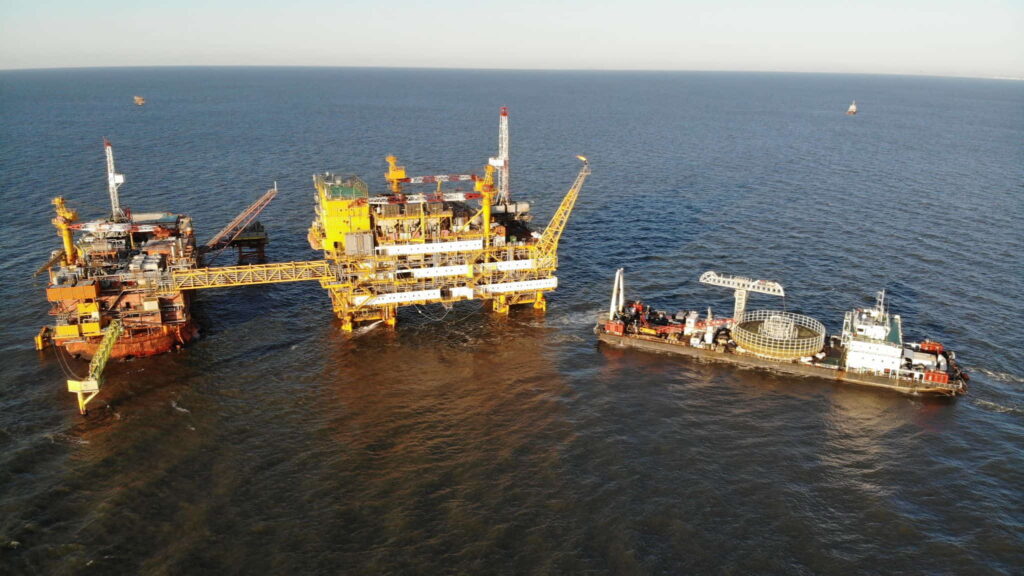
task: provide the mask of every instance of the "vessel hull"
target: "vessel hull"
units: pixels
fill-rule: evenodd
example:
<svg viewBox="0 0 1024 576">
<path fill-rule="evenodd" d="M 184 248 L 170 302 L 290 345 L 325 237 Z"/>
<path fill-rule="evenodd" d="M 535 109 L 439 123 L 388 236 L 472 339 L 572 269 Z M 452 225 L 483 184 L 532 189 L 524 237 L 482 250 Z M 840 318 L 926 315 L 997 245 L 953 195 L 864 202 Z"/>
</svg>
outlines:
<svg viewBox="0 0 1024 576">
<path fill-rule="evenodd" d="M 599 327 L 595 327 L 595 332 L 600 342 L 622 348 L 631 348 L 648 351 L 681 355 L 708 361 L 719 362 L 799 376 L 823 378 L 848 384 L 889 390 L 902 394 L 914 396 L 943 397 L 956 397 L 964 392 L 937 386 L 930 386 L 926 383 L 910 382 L 871 375 L 798 363 L 780 362 L 754 356 L 736 354 L 692 347 L 684 344 L 668 342 L 659 338 L 634 335 L 619 336 L 605 332 Z"/>
<path fill-rule="evenodd" d="M 198 337 L 198 328 L 189 320 L 183 324 L 173 326 L 164 324 L 161 328 L 148 333 L 138 334 L 124 334 L 114 345 L 111 355 L 111 359 L 123 359 L 135 357 L 145 357 L 159 355 L 179 348 Z M 90 360 L 98 349 L 101 338 L 96 338 L 91 340 L 70 342 L 62 344 L 68 354 Z"/>
</svg>

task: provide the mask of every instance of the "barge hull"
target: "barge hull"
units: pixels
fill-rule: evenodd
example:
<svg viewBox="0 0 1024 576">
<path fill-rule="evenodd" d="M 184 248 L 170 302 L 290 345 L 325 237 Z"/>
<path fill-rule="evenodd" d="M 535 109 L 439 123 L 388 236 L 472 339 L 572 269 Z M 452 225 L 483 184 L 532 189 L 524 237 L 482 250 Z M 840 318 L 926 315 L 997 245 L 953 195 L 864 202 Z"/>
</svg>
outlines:
<svg viewBox="0 0 1024 576">
<path fill-rule="evenodd" d="M 854 385 L 885 389 L 912 396 L 953 397 L 959 395 L 955 389 L 933 386 L 901 383 L 892 379 L 865 374 L 851 373 L 841 370 L 803 364 L 779 362 L 757 357 L 720 352 L 671 343 L 658 338 L 639 336 L 620 336 L 608 333 L 596 327 L 595 332 L 600 342 L 621 348 L 629 348 L 687 356 L 709 361 L 727 363 L 752 368 L 799 376 L 822 378 Z"/>
<path fill-rule="evenodd" d="M 122 359 L 152 356 L 162 354 L 181 347 L 197 337 L 200 332 L 191 320 L 184 324 L 175 326 L 165 325 L 147 334 L 125 335 L 118 339 L 111 352 L 110 359 Z M 63 346 L 69 355 L 86 359 L 90 361 L 99 347 L 100 337 L 85 341 L 65 342 Z"/>
</svg>

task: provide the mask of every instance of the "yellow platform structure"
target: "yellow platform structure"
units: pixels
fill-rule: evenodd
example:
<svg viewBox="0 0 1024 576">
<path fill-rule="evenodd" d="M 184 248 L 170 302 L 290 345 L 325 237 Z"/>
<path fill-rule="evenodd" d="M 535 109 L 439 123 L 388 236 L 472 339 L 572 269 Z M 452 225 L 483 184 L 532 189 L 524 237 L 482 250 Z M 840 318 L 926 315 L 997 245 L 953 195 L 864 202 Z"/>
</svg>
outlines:
<svg viewBox="0 0 1024 576">
<path fill-rule="evenodd" d="M 557 248 L 560 237 L 590 169 L 586 160 L 551 221 L 542 233 L 533 232 L 522 222 L 511 220 L 509 209 L 497 208 L 494 203 L 494 166 L 487 165 L 484 176 L 450 175 L 409 178 L 393 156 L 387 157 L 390 194 L 370 196 L 366 185 L 355 176 L 338 176 L 330 173 L 313 176 L 317 197 L 316 216 L 308 233 L 312 248 L 322 250 L 326 261 L 333 263 L 334 277 L 321 279 L 321 284 L 329 293 L 334 311 L 346 331 L 361 323 L 381 320 L 393 326 L 399 306 L 487 299 L 497 313 L 507 313 L 511 305 L 530 304 L 542 310 L 546 307 L 545 293 L 557 288 Z M 442 184 L 454 181 L 472 182 L 472 191 L 443 192 Z M 433 192 L 408 194 L 403 187 L 407 184 L 437 184 Z"/>
</svg>

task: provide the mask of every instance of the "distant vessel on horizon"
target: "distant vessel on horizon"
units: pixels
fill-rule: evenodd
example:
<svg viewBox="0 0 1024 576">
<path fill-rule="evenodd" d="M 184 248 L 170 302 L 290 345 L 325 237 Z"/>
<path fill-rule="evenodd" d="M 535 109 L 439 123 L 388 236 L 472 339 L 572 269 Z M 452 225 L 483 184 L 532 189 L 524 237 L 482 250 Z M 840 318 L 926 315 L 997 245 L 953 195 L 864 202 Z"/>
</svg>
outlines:
<svg viewBox="0 0 1024 576">
<path fill-rule="evenodd" d="M 145 98 L 144 98 L 140 96 L 134 96 L 134 103 L 138 106 L 143 106 L 146 102 Z"/>
<path fill-rule="evenodd" d="M 857 114 L 857 110 L 856 101 L 854 100 L 849 107 L 847 111 L 847 115 L 855 115 Z"/>
</svg>

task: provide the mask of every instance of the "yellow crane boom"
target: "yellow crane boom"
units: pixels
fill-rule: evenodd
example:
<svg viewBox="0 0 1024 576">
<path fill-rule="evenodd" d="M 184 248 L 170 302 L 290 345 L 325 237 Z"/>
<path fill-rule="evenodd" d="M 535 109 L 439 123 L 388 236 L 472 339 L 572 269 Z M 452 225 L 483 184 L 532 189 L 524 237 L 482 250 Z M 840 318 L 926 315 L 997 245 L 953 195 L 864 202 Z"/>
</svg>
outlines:
<svg viewBox="0 0 1024 576">
<path fill-rule="evenodd" d="M 58 231 L 58 235 L 62 238 L 64 259 L 65 264 L 72 265 L 76 262 L 77 253 L 70 225 L 77 220 L 77 211 L 69 208 L 62 197 L 58 196 L 51 201 L 55 207 L 56 215 L 52 222 Z"/>
<path fill-rule="evenodd" d="M 591 172 L 588 160 L 582 156 L 576 156 L 584 163 L 573 184 L 542 234 L 537 246 L 537 257 L 542 263 L 541 267 L 548 267 L 553 268 L 557 267 L 557 252 L 558 244 L 580 192 L 587 177 Z"/>
</svg>

